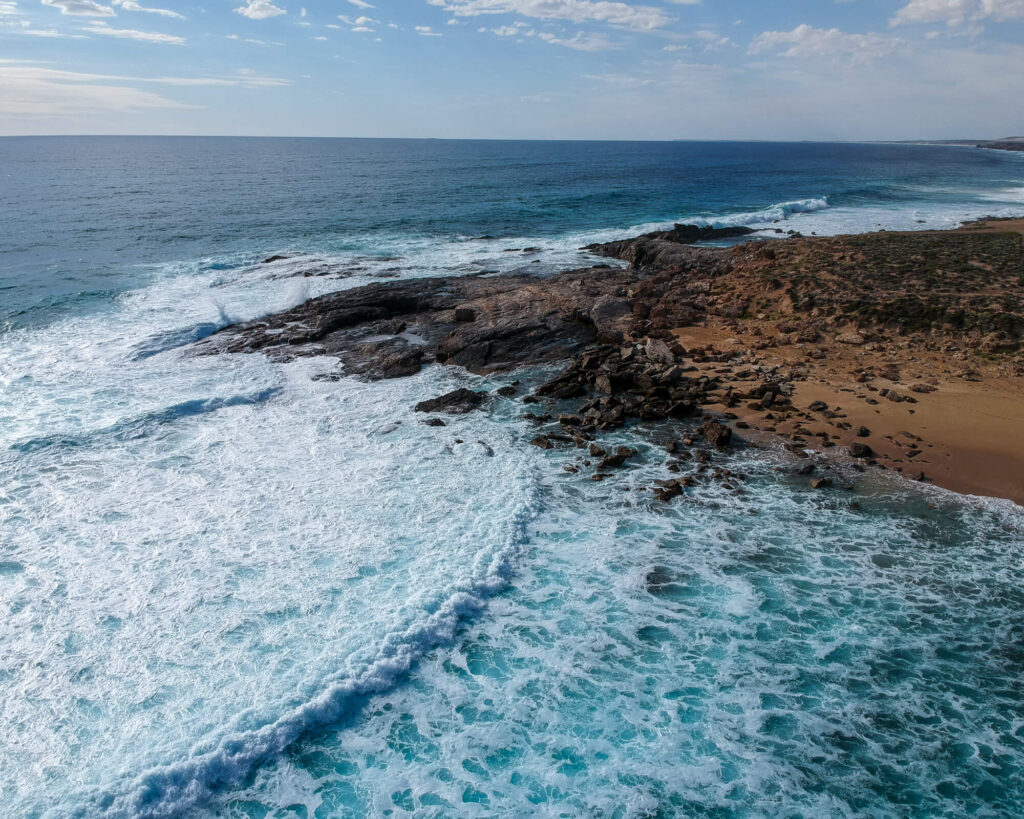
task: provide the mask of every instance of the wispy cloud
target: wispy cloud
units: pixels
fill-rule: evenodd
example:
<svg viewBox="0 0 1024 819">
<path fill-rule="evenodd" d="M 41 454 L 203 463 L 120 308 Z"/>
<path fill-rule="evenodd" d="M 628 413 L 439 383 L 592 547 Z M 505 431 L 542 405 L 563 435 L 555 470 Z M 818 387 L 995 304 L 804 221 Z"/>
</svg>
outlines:
<svg viewBox="0 0 1024 819">
<path fill-rule="evenodd" d="M 672 18 L 661 9 L 649 6 L 633 5 L 613 0 L 427 0 L 432 4 L 458 17 L 466 17 L 495 14 L 516 14 L 523 17 L 545 20 L 565 20 L 576 23 L 601 22 L 637 31 L 651 31 L 662 27 L 672 22 Z"/>
<path fill-rule="evenodd" d="M 59 9 L 62 14 L 74 16 L 109 17 L 117 16 L 114 10 L 111 6 L 104 6 L 94 0 L 42 0 L 42 4 Z"/>
<path fill-rule="evenodd" d="M 91 33 L 125 39 L 173 45 L 184 45 L 186 41 L 183 37 L 154 32 L 150 32 L 128 29 L 113 28 L 102 21 L 97 21 L 81 30 Z"/>
<path fill-rule="evenodd" d="M 85 35 L 73 34 L 63 32 L 53 29 L 38 29 L 27 27 L 20 29 L 20 33 L 31 36 L 56 39 L 87 39 Z"/>
<path fill-rule="evenodd" d="M 897 12 L 889 23 L 894 26 L 917 23 L 943 23 L 952 27 L 987 19 L 1002 21 L 1024 19 L 1024 0 L 912 0 Z"/>
<path fill-rule="evenodd" d="M 113 0 L 114 5 L 127 11 L 151 13 L 170 18 L 181 19 L 186 19 L 183 15 L 171 10 L 159 8 L 144 7 L 134 0 Z"/>
<path fill-rule="evenodd" d="M 91 120 L 98 114 L 153 109 L 183 109 L 193 107 L 148 91 L 123 85 L 106 84 L 107 77 L 19 64 L 0 64 L 0 113 L 7 117 L 28 120 L 53 120 L 79 117 Z"/>
<path fill-rule="evenodd" d="M 431 26 L 415 26 L 415 30 L 419 35 L 426 36 L 431 36 L 438 37 L 443 36 L 439 33 L 433 31 Z"/>
<path fill-rule="evenodd" d="M 788 32 L 776 31 L 767 31 L 755 37 L 750 46 L 750 52 L 754 54 L 773 53 L 786 58 L 813 58 L 848 59 L 854 62 L 861 62 L 890 55 L 902 49 L 905 44 L 900 39 L 873 33 L 865 34 L 849 34 L 836 29 L 820 29 L 804 24 Z"/>
<path fill-rule="evenodd" d="M 590 52 L 609 50 L 617 46 L 602 34 L 578 32 L 571 38 L 563 38 L 548 32 L 541 32 L 537 34 L 539 39 L 549 44 L 561 46 L 575 50 Z"/>
</svg>

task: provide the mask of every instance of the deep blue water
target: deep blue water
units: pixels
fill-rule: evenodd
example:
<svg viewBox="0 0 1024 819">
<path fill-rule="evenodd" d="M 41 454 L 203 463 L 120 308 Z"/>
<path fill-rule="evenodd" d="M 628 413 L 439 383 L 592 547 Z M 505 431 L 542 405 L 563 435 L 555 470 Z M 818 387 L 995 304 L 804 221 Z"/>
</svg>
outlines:
<svg viewBox="0 0 1024 819">
<path fill-rule="evenodd" d="M 535 432 L 508 400 L 434 430 L 419 424 L 411 409 L 418 400 L 461 385 L 492 389 L 504 383 L 434 366 L 412 378 L 374 384 L 313 378 L 334 364 L 315 358 L 280 365 L 257 355 L 187 358 L 181 348 L 227 324 L 286 307 L 317 294 L 388 278 L 500 270 L 547 272 L 588 262 L 579 246 L 679 220 L 825 233 L 949 226 L 981 214 L 1024 215 L 1024 157 L 982 150 L 904 145 L 665 143 L 563 143 L 135 138 L 0 139 L 0 696 L 0 799 L 5 815 L 34 817 L 691 816 L 1019 816 L 1024 799 L 1024 513 L 1013 504 L 889 480 L 858 478 L 855 495 L 811 491 L 766 451 L 738 452 L 728 465 L 751 476 L 742 496 L 709 482 L 667 508 L 638 491 L 666 473 L 658 429 L 622 437 L 642 450 L 635 468 L 599 484 L 564 471 L 567 455 L 526 445 Z"/>
<path fill-rule="evenodd" d="M 1024 159 L 1011 153 L 936 146 L 869 144 L 705 143 L 620 143 L 228 138 L 57 137 L 0 139 L 0 293 L 0 320 L 46 320 L 53 310 L 131 288 L 146 274 L 136 266 L 208 259 L 233 262 L 284 251 L 327 254 L 333 258 L 406 255 L 426 270 L 455 260 L 440 253 L 445 248 L 460 261 L 487 255 L 481 246 L 460 247 L 471 237 L 547 240 L 566 250 L 593 234 L 694 218 L 768 224 L 789 213 L 784 202 L 819 213 L 814 220 L 797 220 L 801 228 L 828 232 L 914 226 L 920 219 L 932 226 L 953 226 L 961 218 L 1024 208 Z"/>
</svg>

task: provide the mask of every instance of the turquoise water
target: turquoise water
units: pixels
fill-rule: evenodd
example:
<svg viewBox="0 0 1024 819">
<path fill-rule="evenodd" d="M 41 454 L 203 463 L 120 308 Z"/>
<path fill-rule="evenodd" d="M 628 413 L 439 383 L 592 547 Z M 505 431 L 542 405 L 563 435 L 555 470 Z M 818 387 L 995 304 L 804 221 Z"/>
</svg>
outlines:
<svg viewBox="0 0 1024 819">
<path fill-rule="evenodd" d="M 315 380 L 334 364 L 315 358 L 280 365 L 256 355 L 187 358 L 182 347 L 226 324 L 292 305 L 313 295 L 391 277 L 499 269 L 544 272 L 588 260 L 579 244 L 677 218 L 823 232 L 945 224 L 983 212 L 1024 213 L 1021 158 L 989 152 L 909 146 L 455 143 L 257 140 L 3 140 L 0 374 L 0 800 L 9 816 L 845 816 L 1018 815 L 1022 799 L 1023 513 L 1009 502 L 964 498 L 920 486 L 854 476 L 855 491 L 814 492 L 788 474 L 782 453 L 742 450 L 720 464 L 748 475 L 740 494 L 709 481 L 667 507 L 650 499 L 651 482 L 667 475 L 660 427 L 622 437 L 643 450 L 636 466 L 600 484 L 563 471 L 577 453 L 538 451 L 516 401 L 501 401 L 438 430 L 421 425 L 412 405 L 456 386 L 493 389 L 506 382 L 439 368 L 383 384 Z M 538 265 L 505 248 L 541 245 Z M 258 260 L 282 251 L 298 255 L 268 265 Z"/>
</svg>

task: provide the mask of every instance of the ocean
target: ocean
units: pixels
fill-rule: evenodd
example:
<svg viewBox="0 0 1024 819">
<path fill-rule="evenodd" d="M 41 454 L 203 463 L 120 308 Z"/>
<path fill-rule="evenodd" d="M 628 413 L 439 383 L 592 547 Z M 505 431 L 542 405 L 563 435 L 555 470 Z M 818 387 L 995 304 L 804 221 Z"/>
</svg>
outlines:
<svg viewBox="0 0 1024 819">
<path fill-rule="evenodd" d="M 860 480 L 856 495 L 812 492 L 769 450 L 738 449 L 727 465 L 749 476 L 741 496 L 710 482 L 667 506 L 634 490 L 663 475 L 665 456 L 657 426 L 620 434 L 641 452 L 636 467 L 599 484 L 564 471 L 565 456 L 526 445 L 535 432 L 512 400 L 435 428 L 418 423 L 414 403 L 460 386 L 496 390 L 518 374 L 482 377 L 435 365 L 410 378 L 375 383 L 316 379 L 334 363 L 313 357 L 280 364 L 257 354 L 188 357 L 188 345 L 232 323 L 278 311 L 325 292 L 407 277 L 518 271 L 540 276 L 594 262 L 580 247 L 681 222 L 824 234 L 955 226 L 969 217 L 1024 215 L 1024 155 L 968 148 L 901 144 L 645 143 L 71 137 L 0 139 L 0 779 L 0 802 L 7 817 L 475 817 L 1018 816 L 1024 795 L 1024 510 L 1007 501 L 967 497 L 892 477 Z"/>
</svg>

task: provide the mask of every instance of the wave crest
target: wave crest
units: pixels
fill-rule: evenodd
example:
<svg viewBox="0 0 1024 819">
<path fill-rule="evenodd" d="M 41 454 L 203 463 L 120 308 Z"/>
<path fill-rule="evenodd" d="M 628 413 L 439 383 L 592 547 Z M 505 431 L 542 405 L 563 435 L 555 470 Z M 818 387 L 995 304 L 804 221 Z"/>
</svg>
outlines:
<svg viewBox="0 0 1024 819">
<path fill-rule="evenodd" d="M 817 212 L 826 209 L 830 206 L 827 197 L 788 201 L 771 205 L 761 210 L 746 212 L 723 216 L 701 217 L 685 220 L 695 225 L 719 228 L 742 226 L 752 226 L 779 221 L 783 221 L 796 214 Z"/>
</svg>

